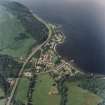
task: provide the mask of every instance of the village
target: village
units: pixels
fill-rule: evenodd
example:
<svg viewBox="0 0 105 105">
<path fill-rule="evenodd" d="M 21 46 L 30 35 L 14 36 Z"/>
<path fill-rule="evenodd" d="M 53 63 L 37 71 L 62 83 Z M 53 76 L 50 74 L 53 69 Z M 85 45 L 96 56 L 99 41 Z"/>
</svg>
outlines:
<svg viewBox="0 0 105 105">
<path fill-rule="evenodd" d="M 62 57 L 58 54 L 56 50 L 56 46 L 63 43 L 65 39 L 65 37 L 63 33 L 64 32 L 60 32 L 62 31 L 54 25 L 53 24 L 52 31 L 53 29 L 53 34 L 51 40 L 44 46 L 43 47 L 43 48 L 38 51 L 37 52 L 32 58 L 29 62 L 29 65 L 32 65 L 28 68 L 25 68 L 24 72 L 23 73 L 22 77 L 28 78 L 32 78 L 34 75 L 38 75 L 50 73 L 54 73 L 54 74 L 58 75 L 56 79 L 59 79 L 63 77 L 61 76 L 68 75 L 74 76 L 77 73 L 81 71 L 74 70 L 76 69 L 72 67 L 71 64 L 69 63 L 62 59 Z M 15 82 L 15 78 L 8 78 L 8 80 L 7 80 L 11 87 L 12 89 L 12 85 L 13 86 Z M 51 91 L 47 94 L 56 94 L 58 93 L 57 88 L 54 88 L 54 85 L 51 89 Z M 22 57 L 20 57 L 19 62 L 24 62 L 24 58 Z M 73 62 L 72 58 L 71 61 L 71 63 Z"/>
<path fill-rule="evenodd" d="M 53 25 L 52 30 L 53 30 L 53 34 L 51 40 L 40 50 L 36 53 L 36 56 L 31 59 L 30 62 L 32 64 L 32 68 L 36 74 L 45 73 L 53 72 L 56 73 L 60 74 L 61 72 L 61 75 L 63 71 L 65 73 L 63 74 L 68 74 L 75 75 L 72 73 L 76 73 L 80 72 L 74 69 L 72 69 L 71 64 L 62 59 L 62 57 L 58 54 L 56 50 L 56 46 L 59 44 L 62 44 L 64 42 L 65 38 L 63 32 L 62 32 Z M 30 77 L 33 75 L 32 72 L 26 71 L 22 74 L 27 77 L 29 76 Z M 72 58 L 70 62 L 72 63 L 73 62 Z"/>
</svg>

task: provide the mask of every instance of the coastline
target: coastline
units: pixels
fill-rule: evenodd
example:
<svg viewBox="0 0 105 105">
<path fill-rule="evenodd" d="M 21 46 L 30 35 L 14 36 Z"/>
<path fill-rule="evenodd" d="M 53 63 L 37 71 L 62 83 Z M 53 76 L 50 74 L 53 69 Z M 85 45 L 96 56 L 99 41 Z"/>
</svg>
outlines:
<svg viewBox="0 0 105 105">
<path fill-rule="evenodd" d="M 61 46 L 65 41 L 66 37 L 64 33 L 65 32 L 62 32 L 61 28 L 60 30 L 62 34 L 60 35 L 64 38 L 61 39 L 63 39 L 59 44 L 59 42 L 55 45 L 54 50 L 57 54 L 57 55 L 61 57 L 62 61 L 66 63 L 68 65 L 73 68 L 78 72 L 82 74 L 87 74 L 85 72 L 75 65 L 76 64 L 70 63 L 72 62 L 72 58 L 70 61 L 66 58 L 60 55 L 58 51 L 57 52 L 57 48 L 60 44 Z M 57 29 L 57 26 L 55 26 L 57 30 L 59 27 Z"/>
<path fill-rule="evenodd" d="M 48 29 L 49 33 L 48 31 L 48 36 L 46 40 L 42 43 L 37 46 L 33 47 L 35 46 L 32 47 L 35 48 L 32 52 L 31 51 L 29 55 L 28 53 L 27 59 L 26 57 L 24 64 L 23 62 L 22 68 L 21 68 L 19 73 L 18 76 L 19 77 L 21 77 L 24 71 L 26 66 L 32 58 L 36 53 L 38 51 L 42 49 L 42 47 L 46 45 L 50 40 L 51 38 L 52 40 L 53 32 L 53 28 L 52 30 L 53 25 L 55 27 L 57 26 L 48 23 L 39 17 L 38 18 L 38 14 L 37 16 L 36 14 L 31 12 L 33 16 L 34 17 L 39 21 L 45 25 Z M 66 38 L 65 34 L 64 34 L 61 29 L 61 32 L 59 36 L 58 35 L 59 42 L 56 42 L 55 46 L 54 46 L 53 50 L 57 55 L 61 57 L 61 61 L 65 62 L 65 65 L 67 65 L 71 68 L 72 68 L 77 72 L 73 75 L 74 77 L 76 73 L 84 74 L 85 75 L 86 73 L 87 77 L 89 75 L 90 76 L 94 76 L 92 77 L 97 76 L 101 76 L 101 77 L 103 80 L 102 75 L 93 75 L 93 73 L 91 73 L 87 74 L 87 73 L 82 71 L 79 67 L 76 67 L 76 63 L 75 65 L 72 58 L 70 61 L 65 60 L 67 59 L 62 57 L 61 56 L 57 50 L 58 49 L 56 49 L 58 45 L 60 45 L 64 43 Z M 21 78 L 17 78 L 14 86 L 10 95 L 9 99 L 7 103 L 7 105 L 10 105 L 11 101 L 12 103 L 13 97 L 15 94 L 16 89 L 19 83 Z M 54 35 L 55 37 L 55 34 Z"/>
<path fill-rule="evenodd" d="M 78 71 L 82 74 L 93 75 L 94 77 L 101 76 L 101 77 L 105 76 L 105 74 L 97 73 L 86 72 L 79 67 L 78 67 L 76 63 L 72 63 L 66 58 L 60 55 L 58 51 L 57 52 L 57 48 L 60 44 L 61 45 L 65 42 L 66 38 L 66 34 L 65 36 L 64 31 L 63 33 L 61 27 L 62 27 L 61 24 L 59 28 L 59 24 L 58 26 L 54 25 L 58 30 L 60 28 L 60 30 L 62 33 L 63 41 L 62 41 L 59 43 L 55 45 L 54 50 L 58 55 L 59 56 L 61 57 L 63 61 L 67 63 L 67 64 L 72 66 L 72 67 L 76 69 L 76 71 Z M 33 15 L 33 17 L 34 15 L 36 19 L 36 16 L 38 20 L 39 18 L 39 22 L 41 20 L 45 26 L 49 29 L 48 24 L 47 26 L 48 23 L 46 22 L 36 14 L 31 11 L 33 10 L 30 10 Z M 51 25 L 53 25 L 52 23 Z M 51 23 L 49 23 L 49 24 L 50 24 Z M 71 60 L 72 60 L 72 59 L 71 58 Z"/>
<path fill-rule="evenodd" d="M 69 65 L 70 65 L 74 68 L 76 69 L 74 70 L 81 72 L 79 73 L 84 74 L 95 77 L 96 78 L 98 77 L 101 78 L 99 77 L 104 78 L 105 76 L 105 74 L 97 73 L 86 72 L 79 67 L 78 66 L 77 64 L 73 62 L 74 63 L 70 62 L 74 59 L 70 59 L 70 60 L 65 57 L 61 56 L 57 50 L 57 47 L 61 45 L 65 42 L 66 36 L 64 33 L 65 32 L 61 32 L 64 34 L 62 34 L 63 40 L 62 42 L 55 45 L 54 49 L 55 51 L 58 55 L 59 57 L 60 55 L 61 59 Z M 61 28 L 60 30 L 62 31 Z M 58 26 L 58 28 L 59 28 L 59 27 Z"/>
</svg>

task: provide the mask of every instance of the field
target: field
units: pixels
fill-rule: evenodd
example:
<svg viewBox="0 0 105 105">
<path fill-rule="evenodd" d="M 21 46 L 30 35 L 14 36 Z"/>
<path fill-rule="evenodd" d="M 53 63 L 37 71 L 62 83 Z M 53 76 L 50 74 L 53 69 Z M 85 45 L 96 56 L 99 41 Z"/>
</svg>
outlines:
<svg viewBox="0 0 105 105">
<path fill-rule="evenodd" d="M 52 85 L 54 82 L 51 77 L 47 74 L 43 75 L 38 76 L 37 81 L 35 88 L 35 90 L 33 94 L 33 100 L 32 98 L 33 104 L 34 105 L 59 105 L 60 103 L 60 97 L 57 93 L 57 95 L 50 95 L 49 92 L 51 91 L 52 87 Z"/>
<path fill-rule="evenodd" d="M 5 99 L 0 99 L 0 105 L 5 105 Z M 3 97 L 4 95 L 4 93 L 2 89 L 0 89 L 0 97 Z"/>
<path fill-rule="evenodd" d="M 5 99 L 1 99 L 3 100 L 0 100 L 0 105 L 5 105 Z"/>
<path fill-rule="evenodd" d="M 31 37 L 32 36 L 28 34 L 19 20 L 13 15 L 5 9 L 6 8 L 0 5 L 0 54 L 4 54 L 9 55 L 15 57 L 25 56 L 27 53 L 27 52 L 31 46 L 35 43 L 35 40 Z"/>
<path fill-rule="evenodd" d="M 4 93 L 2 89 L 0 87 L 0 97 L 4 96 Z"/>
<path fill-rule="evenodd" d="M 98 96 L 88 91 L 78 87 L 76 83 L 67 83 L 68 91 L 68 100 L 67 105 L 96 105 L 100 102 L 103 100 Z"/>
<path fill-rule="evenodd" d="M 21 79 L 16 92 L 15 99 L 19 102 L 26 103 L 27 101 L 27 94 L 29 86 L 29 80 L 26 78 L 21 78 Z"/>
</svg>

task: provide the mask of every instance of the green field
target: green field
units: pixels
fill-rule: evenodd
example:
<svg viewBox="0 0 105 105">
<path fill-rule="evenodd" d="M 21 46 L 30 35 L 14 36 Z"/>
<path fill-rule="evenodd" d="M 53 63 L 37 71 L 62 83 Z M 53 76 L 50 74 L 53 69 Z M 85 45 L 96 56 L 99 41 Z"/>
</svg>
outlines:
<svg viewBox="0 0 105 105">
<path fill-rule="evenodd" d="M 5 99 L 0 99 L 0 105 L 5 105 Z M 4 93 L 2 89 L 0 87 L 0 97 L 3 97 L 4 95 Z"/>
<path fill-rule="evenodd" d="M 76 83 L 67 83 L 68 91 L 68 100 L 67 105 L 96 105 L 100 102 L 103 100 L 98 96 L 90 92 L 79 87 L 78 87 Z"/>
<path fill-rule="evenodd" d="M 60 96 L 58 95 L 49 95 L 50 90 L 51 92 L 52 85 L 54 82 L 52 79 L 48 74 L 46 74 L 38 76 L 36 84 L 34 94 L 33 92 L 33 97 L 32 102 L 33 100 L 33 105 L 59 105 L 60 103 Z"/>
<path fill-rule="evenodd" d="M 27 53 L 27 52 L 31 46 L 35 43 L 35 41 L 25 30 L 23 26 L 19 20 L 11 13 L 6 10 L 6 8 L 0 5 L 0 54 L 4 54 L 9 55 L 15 57 L 25 56 Z M 23 34 L 24 35 L 24 39 L 23 37 L 22 39 L 20 34 Z M 17 38 L 18 40 L 15 39 Z"/>
<path fill-rule="evenodd" d="M 0 97 L 4 96 L 4 92 L 0 87 Z"/>
<path fill-rule="evenodd" d="M 21 78 L 20 82 L 17 89 L 15 97 L 16 101 L 24 103 L 27 103 L 27 94 L 29 86 L 29 80 L 26 78 Z"/>
<path fill-rule="evenodd" d="M 5 99 L 1 99 L 3 100 L 0 100 L 0 105 L 5 105 Z"/>
</svg>

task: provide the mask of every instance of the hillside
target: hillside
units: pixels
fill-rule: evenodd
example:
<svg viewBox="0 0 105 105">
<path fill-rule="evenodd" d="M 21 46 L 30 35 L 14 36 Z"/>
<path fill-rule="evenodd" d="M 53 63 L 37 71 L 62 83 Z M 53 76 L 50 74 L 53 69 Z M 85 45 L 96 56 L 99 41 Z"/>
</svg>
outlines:
<svg viewBox="0 0 105 105">
<path fill-rule="evenodd" d="M 46 26 L 42 23 L 37 20 L 38 19 L 34 17 L 27 7 L 23 6 L 23 5 L 16 2 L 0 2 L 0 81 L 3 81 L 1 80 L 7 81 L 8 78 L 12 78 L 16 77 L 20 69 L 22 64 L 18 63 L 17 60 L 18 58 L 19 60 L 22 56 L 23 58 L 27 57 L 27 55 L 31 50 L 33 46 L 35 47 L 40 44 L 47 39 L 48 34 L 48 30 Z M 6 87 L 5 82 L 2 84 L 1 82 L 0 86 L 1 88 Z M 6 88 L 5 93 L 7 90 Z"/>
<path fill-rule="evenodd" d="M 26 7 L 16 2 L 7 2 L 0 5 L 0 54 L 4 54 L 9 55 L 15 57 L 25 56 L 28 52 L 30 48 L 34 45 L 35 46 L 43 42 L 47 37 L 48 29 L 33 16 Z"/>
</svg>

